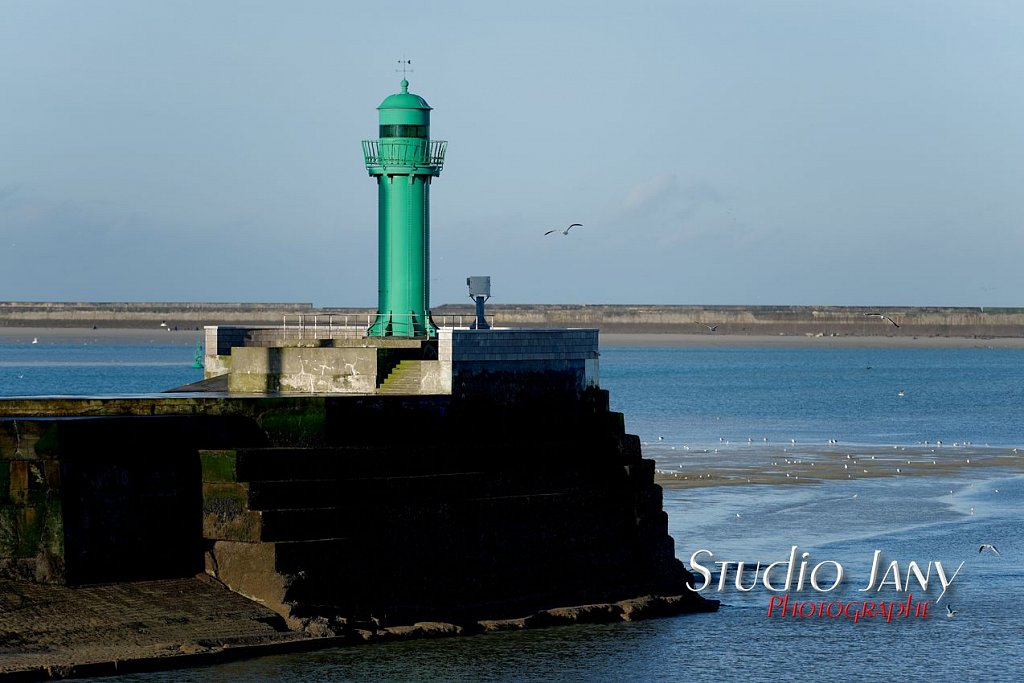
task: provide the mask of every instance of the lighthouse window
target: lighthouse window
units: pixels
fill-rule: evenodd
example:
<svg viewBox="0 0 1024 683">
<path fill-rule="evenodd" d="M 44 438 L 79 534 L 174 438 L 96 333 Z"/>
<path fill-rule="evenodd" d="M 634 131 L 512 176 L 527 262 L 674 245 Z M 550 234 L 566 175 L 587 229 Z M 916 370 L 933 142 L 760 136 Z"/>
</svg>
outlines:
<svg viewBox="0 0 1024 683">
<path fill-rule="evenodd" d="M 380 138 L 393 137 L 422 138 L 427 138 L 427 127 L 422 125 L 390 124 L 392 125 L 380 125 Z"/>
</svg>

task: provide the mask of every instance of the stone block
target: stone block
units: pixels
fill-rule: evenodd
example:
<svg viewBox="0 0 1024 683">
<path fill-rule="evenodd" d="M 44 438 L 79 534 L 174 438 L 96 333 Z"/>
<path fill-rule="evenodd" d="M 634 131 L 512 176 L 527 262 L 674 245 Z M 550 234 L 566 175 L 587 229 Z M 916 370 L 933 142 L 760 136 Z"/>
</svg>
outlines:
<svg viewBox="0 0 1024 683">
<path fill-rule="evenodd" d="M 323 443 L 326 437 L 326 412 L 323 402 L 317 399 L 309 399 L 309 402 L 302 404 L 277 403 L 268 405 L 257 419 L 257 423 L 271 443 L 289 444 L 300 446 L 314 446 Z"/>
<path fill-rule="evenodd" d="M 0 505 L 7 503 L 11 500 L 10 492 L 11 486 L 11 461 L 5 460 L 0 460 Z"/>
<path fill-rule="evenodd" d="M 34 507 L 17 507 L 15 511 L 16 515 L 15 519 L 17 538 L 16 557 L 32 557 L 38 553 L 40 546 L 40 541 L 43 535 L 43 527 L 45 520 L 45 514 L 41 515 L 39 510 Z"/>
<path fill-rule="evenodd" d="M 321 347 L 317 341 L 311 341 L 306 344 L 271 348 L 242 347 L 233 349 L 229 389 L 234 392 L 293 393 L 372 393 L 376 390 L 377 372 L 377 349 L 369 347 Z"/>
<path fill-rule="evenodd" d="M 242 595 L 256 600 L 282 615 L 287 619 L 291 618 L 291 606 L 285 603 L 285 595 L 295 576 L 278 572 L 276 565 L 276 545 L 269 543 L 251 543 L 228 541 L 217 541 L 209 552 L 206 561 L 207 572 Z"/>
<path fill-rule="evenodd" d="M 622 606 L 617 604 L 592 604 L 573 607 L 562 607 L 542 611 L 527 618 L 525 624 L 526 628 L 533 628 L 575 624 L 580 623 L 603 624 L 621 621 L 624 610 Z"/>
<path fill-rule="evenodd" d="M 623 601 L 617 603 L 623 610 L 621 618 L 625 621 L 632 621 L 673 615 L 694 610 L 694 601 L 691 596 L 683 595 L 662 596 L 658 595 L 650 595 Z M 708 606 L 712 604 L 717 608 L 717 601 L 707 601 Z"/>
<path fill-rule="evenodd" d="M 207 539 L 255 542 L 262 540 L 262 517 L 259 512 L 250 510 L 248 500 L 249 488 L 247 483 L 203 483 L 203 537 Z"/>
<path fill-rule="evenodd" d="M 17 557 L 19 547 L 17 521 L 17 507 L 11 504 L 0 505 L 0 560 Z"/>
<path fill-rule="evenodd" d="M 654 479 L 655 465 L 654 460 L 646 459 L 641 459 L 639 462 L 624 466 L 627 475 L 635 489 L 641 489 L 653 484 Z"/>
<path fill-rule="evenodd" d="M 200 450 L 199 454 L 204 482 L 236 482 L 236 468 L 237 450 Z"/>
<path fill-rule="evenodd" d="M 11 501 L 17 505 L 29 505 L 30 489 L 30 468 L 35 468 L 38 472 L 38 465 L 32 462 L 25 460 L 11 460 L 9 463 L 9 497 Z"/>
<path fill-rule="evenodd" d="M 521 618 L 506 619 L 490 620 L 482 620 L 477 622 L 477 626 L 482 632 L 487 633 L 506 631 L 522 630 L 526 628 L 527 618 Z"/>
<path fill-rule="evenodd" d="M 458 625 L 444 622 L 419 622 L 409 625 L 388 627 L 378 634 L 386 639 L 395 639 L 400 640 L 457 636 L 463 634 L 464 628 Z"/>
</svg>

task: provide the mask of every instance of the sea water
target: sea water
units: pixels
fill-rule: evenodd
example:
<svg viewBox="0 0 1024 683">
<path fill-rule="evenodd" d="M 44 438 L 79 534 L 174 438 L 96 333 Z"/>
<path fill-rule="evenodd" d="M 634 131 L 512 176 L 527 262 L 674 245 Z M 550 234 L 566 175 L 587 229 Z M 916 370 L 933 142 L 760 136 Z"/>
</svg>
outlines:
<svg viewBox="0 0 1024 683">
<path fill-rule="evenodd" d="M 122 336 L 100 335 L 62 330 L 54 330 L 39 336 L 7 334 L 0 338 L 0 396 L 144 394 L 156 393 L 203 379 L 203 369 L 194 367 L 196 337 L 186 333 L 164 333 L 160 329 L 149 335 L 141 335 L 133 331 Z"/>
<path fill-rule="evenodd" d="M 864 479 L 797 486 L 742 485 L 665 490 L 665 506 L 678 557 L 689 565 L 693 552 L 706 551 L 719 561 L 769 564 L 786 560 L 792 551 L 810 567 L 826 561 L 844 567 L 845 581 L 831 592 L 788 591 L 794 600 L 813 605 L 809 616 L 768 615 L 772 592 L 743 573 L 741 585 L 755 587 L 748 592 L 713 585 L 702 594 L 723 601 L 720 612 L 614 625 L 578 626 L 453 639 L 394 643 L 264 658 L 213 667 L 129 677 L 125 680 L 198 681 L 266 680 L 525 681 L 572 680 L 797 680 L 895 678 L 910 680 L 1018 680 L 1024 670 L 1020 598 L 1023 593 L 1024 478 L 1011 469 L 964 469 L 953 475 Z M 639 349 L 603 349 L 602 385 L 611 391 L 613 409 L 625 412 L 628 431 L 641 435 L 647 457 L 668 462 L 674 447 L 733 449 L 730 457 L 742 457 L 742 444 L 755 440 L 781 454 L 795 442 L 813 450 L 835 440 L 851 448 L 965 442 L 978 449 L 1024 447 L 1024 351 L 1008 349 L 775 348 Z M 129 348 L 100 341 L 39 348 L 0 343 L 0 395 L 19 395 L 153 392 L 199 379 L 188 346 L 142 342 Z M 829 617 L 826 605 L 905 602 L 929 602 L 927 616 Z M 912 561 L 930 568 L 930 585 L 893 586 L 892 574 L 880 591 L 865 591 L 877 551 L 882 569 L 895 562 L 902 577 Z M 956 575 L 942 599 L 934 563 Z M 1002 555 L 977 552 L 981 543 L 994 543 Z"/>
<path fill-rule="evenodd" d="M 979 348 L 788 348 L 741 348 L 603 349 L 601 360 L 602 385 L 611 390 L 613 407 L 626 413 L 628 428 L 647 442 L 660 436 L 670 441 L 701 444 L 744 441 L 801 442 L 891 443 L 910 444 L 936 441 L 1019 446 L 1024 435 L 1024 350 Z"/>
</svg>

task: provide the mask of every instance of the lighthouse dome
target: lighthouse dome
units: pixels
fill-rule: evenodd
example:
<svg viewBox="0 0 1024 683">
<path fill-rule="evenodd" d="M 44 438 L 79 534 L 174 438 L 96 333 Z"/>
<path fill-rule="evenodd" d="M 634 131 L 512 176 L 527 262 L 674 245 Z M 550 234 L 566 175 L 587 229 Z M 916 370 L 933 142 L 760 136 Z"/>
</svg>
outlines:
<svg viewBox="0 0 1024 683">
<path fill-rule="evenodd" d="M 401 92 L 388 96 L 381 104 L 378 108 L 379 110 L 392 109 L 405 109 L 430 110 L 431 108 L 421 96 L 414 94 L 408 92 L 408 81 L 404 79 L 401 82 Z"/>
<path fill-rule="evenodd" d="M 431 108 L 422 97 L 408 92 L 408 81 L 404 79 L 401 82 L 401 92 L 388 96 L 378 108 L 381 138 L 392 138 L 396 137 L 429 139 L 429 128 Z"/>
</svg>

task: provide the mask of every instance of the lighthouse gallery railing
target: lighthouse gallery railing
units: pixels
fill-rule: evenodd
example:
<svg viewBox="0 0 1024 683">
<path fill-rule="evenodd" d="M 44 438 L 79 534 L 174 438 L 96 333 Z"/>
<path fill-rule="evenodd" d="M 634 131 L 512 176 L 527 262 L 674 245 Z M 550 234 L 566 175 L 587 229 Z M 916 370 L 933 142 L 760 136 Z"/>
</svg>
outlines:
<svg viewBox="0 0 1024 683">
<path fill-rule="evenodd" d="M 404 166 L 435 167 L 439 171 L 443 165 L 447 145 L 447 141 L 433 140 L 384 140 L 366 140 L 362 141 L 365 162 L 367 166 Z"/>
</svg>

